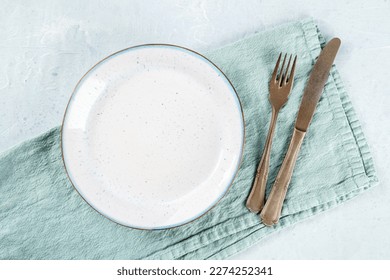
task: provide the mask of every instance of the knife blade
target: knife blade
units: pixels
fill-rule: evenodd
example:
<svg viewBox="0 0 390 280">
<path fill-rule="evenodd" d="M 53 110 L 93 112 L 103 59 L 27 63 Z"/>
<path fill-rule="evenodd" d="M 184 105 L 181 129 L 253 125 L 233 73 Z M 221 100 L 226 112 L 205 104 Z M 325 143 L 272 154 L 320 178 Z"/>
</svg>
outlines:
<svg viewBox="0 0 390 280">
<path fill-rule="evenodd" d="M 322 94 L 323 90 L 325 84 L 328 79 L 329 72 L 331 68 L 341 43 L 340 39 L 334 38 L 325 46 L 317 60 L 311 72 L 309 79 L 305 88 L 300 107 L 296 121 L 295 127 L 300 130 L 305 132 L 308 128 L 315 111 L 318 102 Z"/>
<path fill-rule="evenodd" d="M 329 73 L 341 43 L 340 39 L 334 38 L 323 48 L 312 70 L 304 91 L 295 125 L 289 147 L 280 169 L 273 185 L 271 192 L 260 215 L 264 225 L 271 226 L 278 223 L 280 217 L 283 204 L 299 152 L 302 143 L 312 119 L 318 102 L 321 96 L 325 84 L 328 79 Z"/>
</svg>

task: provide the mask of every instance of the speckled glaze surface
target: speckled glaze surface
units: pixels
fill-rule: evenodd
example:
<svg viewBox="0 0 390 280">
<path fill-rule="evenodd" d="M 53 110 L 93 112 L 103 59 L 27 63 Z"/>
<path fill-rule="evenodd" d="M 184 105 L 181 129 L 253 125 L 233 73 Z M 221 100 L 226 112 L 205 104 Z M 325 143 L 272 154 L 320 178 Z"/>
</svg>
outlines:
<svg viewBox="0 0 390 280">
<path fill-rule="evenodd" d="M 83 198 L 101 214 L 122 225 L 144 229 L 162 229 L 181 225 L 197 218 L 214 206 L 229 188 L 240 164 L 244 140 L 244 122 L 239 100 L 232 86 L 220 70 L 205 58 L 187 49 L 169 45 L 144 45 L 127 49 L 111 55 L 92 68 L 79 82 L 68 105 L 62 130 L 62 145 L 64 162 L 71 181 Z"/>
</svg>

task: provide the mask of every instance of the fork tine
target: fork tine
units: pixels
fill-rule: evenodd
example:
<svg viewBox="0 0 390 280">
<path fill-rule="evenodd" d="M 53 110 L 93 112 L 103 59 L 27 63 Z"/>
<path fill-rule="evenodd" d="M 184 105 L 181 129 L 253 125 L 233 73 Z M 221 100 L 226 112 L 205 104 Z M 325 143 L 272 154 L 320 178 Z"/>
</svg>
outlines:
<svg viewBox="0 0 390 280">
<path fill-rule="evenodd" d="M 292 55 L 291 53 L 290 55 L 287 66 L 284 73 L 282 77 L 281 84 L 282 85 L 286 83 L 287 83 L 287 77 L 291 61 Z"/>
<path fill-rule="evenodd" d="M 279 82 L 280 80 L 279 86 L 282 86 L 283 76 L 283 72 L 286 59 L 287 55 L 288 54 L 285 54 L 282 65 L 279 76 Z"/>
<path fill-rule="evenodd" d="M 296 63 L 297 59 L 297 56 L 295 56 L 291 70 L 289 75 L 287 79 L 286 78 L 286 83 L 290 82 L 290 80 L 292 80 L 291 83 L 292 84 L 294 78 L 295 70 Z"/>
<path fill-rule="evenodd" d="M 283 53 L 280 53 L 276 64 L 273 72 L 271 80 L 275 82 L 276 82 L 276 79 L 279 66 L 280 61 L 282 54 Z"/>
</svg>

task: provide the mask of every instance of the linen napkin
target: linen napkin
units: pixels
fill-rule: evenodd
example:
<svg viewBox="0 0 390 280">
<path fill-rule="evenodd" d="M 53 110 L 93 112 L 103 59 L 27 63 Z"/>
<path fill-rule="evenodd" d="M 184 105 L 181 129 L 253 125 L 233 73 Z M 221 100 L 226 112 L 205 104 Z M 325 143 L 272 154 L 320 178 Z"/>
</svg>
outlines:
<svg viewBox="0 0 390 280">
<path fill-rule="evenodd" d="M 246 141 L 243 162 L 236 178 L 228 193 L 219 204 L 204 216 L 189 224 L 168 230 L 146 231 L 127 228 L 110 221 L 99 214 L 84 202 L 72 186 L 65 173 L 60 151 L 60 128 L 56 127 L 41 136 L 23 143 L 0 155 L 0 259 L 221 259 L 226 258 L 254 244 L 269 234 L 349 200 L 375 184 L 377 180 L 373 164 L 364 135 L 337 71 L 334 66 L 301 149 L 282 212 L 279 224 L 272 228 L 263 226 L 257 215 L 250 213 L 245 207 L 245 202 L 251 187 L 264 144 L 271 114 L 271 107 L 268 100 L 268 83 L 277 58 L 280 52 L 298 54 L 298 61 L 294 87 L 285 107 L 280 112 L 272 148 L 268 189 L 268 194 L 286 152 L 305 84 L 316 58 L 325 42 L 312 19 L 287 24 L 260 33 L 204 54 L 223 70 L 235 87 L 242 103 L 246 125 Z"/>
</svg>

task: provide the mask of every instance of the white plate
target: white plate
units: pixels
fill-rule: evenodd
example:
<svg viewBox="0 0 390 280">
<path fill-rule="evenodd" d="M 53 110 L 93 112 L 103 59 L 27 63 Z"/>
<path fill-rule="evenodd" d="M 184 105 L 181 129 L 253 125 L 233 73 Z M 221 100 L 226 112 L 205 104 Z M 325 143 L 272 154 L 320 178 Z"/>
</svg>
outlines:
<svg viewBox="0 0 390 280">
<path fill-rule="evenodd" d="M 233 87 L 221 71 L 206 58 L 187 49 L 169 45 L 144 45 L 123 50 L 108 57 L 93 67 L 81 80 L 76 87 L 66 110 L 62 130 L 62 146 L 64 163 L 71 182 L 84 199 L 101 214 L 122 225 L 143 229 L 164 229 L 184 224 L 197 218 L 214 206 L 228 190 L 239 167 L 242 155 L 244 140 L 244 123 L 240 103 Z"/>
</svg>

